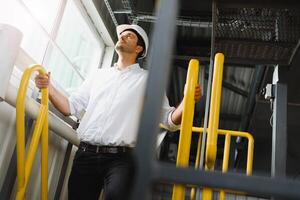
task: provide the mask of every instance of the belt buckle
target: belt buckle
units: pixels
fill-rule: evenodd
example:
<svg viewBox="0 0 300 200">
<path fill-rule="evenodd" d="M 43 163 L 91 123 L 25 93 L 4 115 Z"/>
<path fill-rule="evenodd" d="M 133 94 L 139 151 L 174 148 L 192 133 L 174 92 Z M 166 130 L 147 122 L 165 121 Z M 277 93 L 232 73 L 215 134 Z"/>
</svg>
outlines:
<svg viewBox="0 0 300 200">
<path fill-rule="evenodd" d="M 80 148 L 82 149 L 82 151 L 86 152 L 87 147 L 85 146 Z"/>
<path fill-rule="evenodd" d="M 85 152 L 87 149 L 87 145 L 84 143 L 80 142 L 79 149 L 80 149 Z"/>
<path fill-rule="evenodd" d="M 117 153 L 118 153 L 118 151 L 117 147 L 109 147 L 107 150 L 108 153 L 114 153 L 112 154 Z"/>
<path fill-rule="evenodd" d="M 96 146 L 96 153 L 99 153 L 100 147 L 98 146 Z"/>
</svg>

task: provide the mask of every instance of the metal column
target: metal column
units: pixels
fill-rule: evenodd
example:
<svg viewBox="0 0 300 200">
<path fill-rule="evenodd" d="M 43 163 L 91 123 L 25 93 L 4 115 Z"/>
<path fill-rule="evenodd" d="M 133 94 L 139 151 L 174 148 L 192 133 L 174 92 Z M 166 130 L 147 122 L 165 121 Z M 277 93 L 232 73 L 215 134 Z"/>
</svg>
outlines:
<svg viewBox="0 0 300 200">
<path fill-rule="evenodd" d="M 286 80 L 287 72 L 287 67 L 282 67 L 276 66 L 274 71 L 273 78 L 273 88 L 274 94 L 273 111 L 272 142 L 272 150 L 271 173 L 272 178 L 285 178 L 286 176 L 287 142 L 287 84 Z M 274 197 L 273 199 L 279 200 L 278 198 Z"/>
<path fill-rule="evenodd" d="M 206 130 L 208 126 L 208 122 L 209 114 L 210 104 L 209 104 L 211 96 L 211 91 L 213 75 L 214 64 L 215 44 L 215 35 L 217 19 L 216 18 L 217 11 L 216 2 L 217 1 L 213 0 L 212 3 L 212 23 L 211 42 L 211 53 L 210 57 L 209 74 L 206 91 L 205 109 L 204 120 L 204 131 L 202 134 L 202 142 L 200 154 L 200 160 L 199 169 L 202 170 L 204 169 L 205 149 L 206 149 L 206 139 L 207 135 Z M 197 189 L 196 198 L 198 200 L 200 200 L 200 190 L 199 188 Z"/>
<path fill-rule="evenodd" d="M 160 11 L 152 39 L 153 43 L 151 50 L 148 64 L 149 74 L 146 90 L 144 104 L 138 134 L 138 138 L 135 153 L 136 157 L 137 171 L 132 199 L 136 200 L 145 199 L 150 199 L 150 189 L 153 183 L 160 181 L 165 182 L 194 185 L 219 189 L 217 188 L 236 190 L 246 192 L 250 194 L 268 196 L 275 196 L 281 198 L 296 199 L 300 199 L 300 182 L 285 179 L 278 176 L 274 178 L 266 177 L 249 176 L 238 174 L 211 172 L 201 170 L 197 171 L 191 168 L 176 168 L 172 165 L 157 162 L 155 159 L 155 143 L 156 133 L 158 130 L 158 126 L 164 90 L 168 80 L 171 57 L 171 52 L 174 40 L 175 32 L 175 24 L 177 9 L 177 5 L 178 1 L 174 0 L 161 1 Z M 279 99 L 287 95 L 281 94 L 285 92 L 280 78 L 277 84 L 276 94 L 278 102 L 274 102 L 277 110 L 285 104 Z M 286 127 L 277 127 L 278 126 L 286 123 L 286 119 L 279 124 L 280 117 L 274 112 L 274 119 L 278 124 L 273 123 L 276 128 L 277 134 L 280 132 L 286 132 Z M 283 157 L 279 157 L 280 154 L 276 154 L 276 160 Z M 281 117 L 286 114 L 282 113 Z"/>
<path fill-rule="evenodd" d="M 158 13 L 158 19 L 155 25 L 153 34 L 151 39 L 152 45 L 147 64 L 147 69 L 149 69 L 149 74 L 146 89 L 143 109 L 140 121 L 137 144 L 136 146 L 137 170 L 135 186 L 132 196 L 135 200 L 145 199 L 150 199 L 150 189 L 154 181 L 157 168 L 155 160 L 155 155 L 156 133 L 158 133 L 162 102 L 165 89 L 168 82 L 174 39 L 176 35 L 176 20 L 178 8 L 178 0 L 165 0 L 160 2 Z"/>
<path fill-rule="evenodd" d="M 211 53 L 210 57 L 209 74 L 207 85 L 206 94 L 205 116 L 204 119 L 204 130 L 203 134 L 201 151 L 200 162 L 199 168 L 202 169 L 204 165 L 204 159 L 206 143 L 206 130 L 208 125 L 209 109 L 209 105 L 211 93 L 211 89 L 213 74 L 214 62 L 214 58 L 215 48 L 214 50 L 215 39 L 216 11 L 216 3 L 214 0 L 212 3 L 212 26 L 211 45 Z"/>
</svg>

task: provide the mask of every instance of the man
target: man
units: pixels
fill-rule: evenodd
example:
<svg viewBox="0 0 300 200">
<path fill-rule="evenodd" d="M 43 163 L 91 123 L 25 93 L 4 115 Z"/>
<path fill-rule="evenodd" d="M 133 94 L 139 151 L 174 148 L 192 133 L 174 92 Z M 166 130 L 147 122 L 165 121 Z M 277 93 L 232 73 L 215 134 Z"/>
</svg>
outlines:
<svg viewBox="0 0 300 200">
<path fill-rule="evenodd" d="M 131 153 L 136 141 L 136 137 L 140 113 L 143 102 L 144 91 L 147 77 L 147 71 L 143 70 L 136 62 L 138 58 L 142 58 L 146 56 L 148 48 L 148 37 L 144 30 L 138 25 L 121 25 L 117 27 L 118 40 L 115 49 L 118 54 L 118 61 L 113 67 L 100 69 L 75 92 L 68 98 L 55 89 L 50 82 L 50 76 L 44 76 L 38 75 L 36 78 L 36 84 L 38 88 L 43 88 L 48 87 L 49 91 L 49 98 L 56 108 L 65 115 L 72 115 L 78 113 L 84 109 L 86 110 L 79 127 L 77 131 L 81 142 L 73 162 L 72 172 L 69 178 L 68 191 L 69 199 L 73 199 L 98 200 L 101 189 L 104 188 L 104 195 L 106 200 L 123 200 L 128 198 L 130 190 L 133 184 L 134 166 Z M 170 107 L 166 96 L 162 108 L 162 123 L 172 130 L 177 130 L 181 121 L 182 111 L 182 103 L 176 108 Z M 199 101 L 201 94 L 200 86 L 196 86 L 195 100 Z"/>
</svg>

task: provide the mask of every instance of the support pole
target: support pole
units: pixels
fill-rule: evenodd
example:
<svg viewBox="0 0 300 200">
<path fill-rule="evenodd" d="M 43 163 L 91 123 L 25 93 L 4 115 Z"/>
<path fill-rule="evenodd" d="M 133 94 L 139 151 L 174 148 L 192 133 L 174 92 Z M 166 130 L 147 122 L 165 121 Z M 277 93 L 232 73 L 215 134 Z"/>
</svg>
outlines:
<svg viewBox="0 0 300 200">
<path fill-rule="evenodd" d="M 140 124 L 138 132 L 138 138 L 136 148 L 137 173 L 136 175 L 135 186 L 132 195 L 133 199 L 136 200 L 145 199 L 143 200 L 151 199 L 150 192 L 151 187 L 154 181 L 155 175 L 157 174 L 156 169 L 157 171 L 154 148 L 155 150 L 156 133 L 158 133 L 158 126 L 161 114 L 161 109 L 164 93 L 168 80 L 175 37 L 176 35 L 176 20 L 178 9 L 178 0 L 165 0 L 160 2 L 157 21 L 154 28 L 153 36 L 151 40 L 153 43 L 151 47 L 147 64 L 147 69 L 149 69 L 149 73 L 147 83 L 143 108 L 140 120 Z"/>
<path fill-rule="evenodd" d="M 282 67 L 276 66 L 274 71 L 273 78 L 273 82 L 274 100 L 273 104 L 272 137 L 272 151 L 271 176 L 274 178 L 286 178 L 286 171 L 287 149 L 287 84 L 286 80 L 287 72 L 287 67 Z M 273 196 L 272 200 L 280 200 Z"/>
</svg>

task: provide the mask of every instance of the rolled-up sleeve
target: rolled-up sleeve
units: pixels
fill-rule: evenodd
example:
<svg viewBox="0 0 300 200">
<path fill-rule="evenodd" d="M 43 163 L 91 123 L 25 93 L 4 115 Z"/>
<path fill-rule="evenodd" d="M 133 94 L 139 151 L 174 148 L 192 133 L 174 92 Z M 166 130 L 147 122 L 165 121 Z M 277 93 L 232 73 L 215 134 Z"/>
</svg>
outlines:
<svg viewBox="0 0 300 200">
<path fill-rule="evenodd" d="M 173 111 L 174 113 L 175 107 L 171 107 L 167 98 L 165 94 L 164 98 L 162 110 L 162 118 L 161 120 L 163 124 L 167 127 L 169 131 L 175 131 L 179 130 L 181 125 L 180 124 L 178 125 L 174 124 L 171 118 Z"/>
<path fill-rule="evenodd" d="M 175 109 L 175 107 L 171 107 L 169 104 L 169 102 L 166 95 L 164 95 L 163 105 L 162 107 L 161 122 L 168 130 L 173 132 L 179 130 L 181 125 L 180 124 L 178 125 L 174 124 L 171 118 L 172 114 Z M 157 139 L 157 147 L 159 147 L 164 138 L 166 134 L 166 131 L 164 130 L 159 133 Z"/>
<path fill-rule="evenodd" d="M 87 79 L 89 80 L 84 81 L 84 83 L 74 92 L 68 97 L 70 110 L 71 115 L 78 115 L 81 111 L 86 109 L 89 101 L 91 88 L 92 86 L 92 79 Z"/>
</svg>

